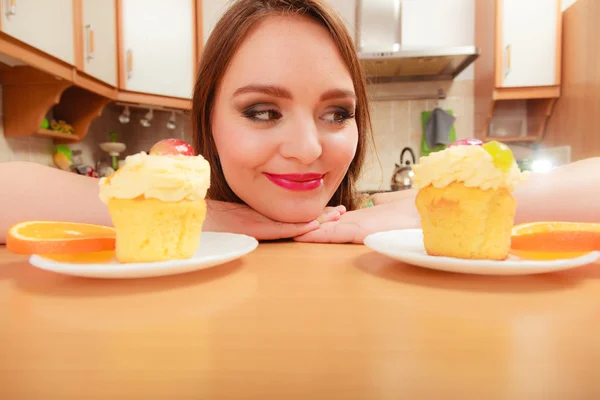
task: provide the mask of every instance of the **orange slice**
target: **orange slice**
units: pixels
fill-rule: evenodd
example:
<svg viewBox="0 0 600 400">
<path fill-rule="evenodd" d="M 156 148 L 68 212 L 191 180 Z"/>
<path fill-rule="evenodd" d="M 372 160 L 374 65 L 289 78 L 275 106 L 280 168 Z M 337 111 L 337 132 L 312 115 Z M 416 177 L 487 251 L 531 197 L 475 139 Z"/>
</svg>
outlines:
<svg viewBox="0 0 600 400">
<path fill-rule="evenodd" d="M 115 249 L 115 232 L 114 228 L 98 225 L 66 222 L 44 221 L 26 221 L 12 226 L 8 232 L 6 243 L 7 249 L 13 253 L 26 254 L 70 254 L 109 251 Z"/>
<path fill-rule="evenodd" d="M 523 258 L 546 259 L 557 259 L 577 257 L 591 251 L 600 250 L 600 223 L 551 222 L 538 222 L 518 225 L 513 228 L 511 242 L 511 253 Z"/>
</svg>

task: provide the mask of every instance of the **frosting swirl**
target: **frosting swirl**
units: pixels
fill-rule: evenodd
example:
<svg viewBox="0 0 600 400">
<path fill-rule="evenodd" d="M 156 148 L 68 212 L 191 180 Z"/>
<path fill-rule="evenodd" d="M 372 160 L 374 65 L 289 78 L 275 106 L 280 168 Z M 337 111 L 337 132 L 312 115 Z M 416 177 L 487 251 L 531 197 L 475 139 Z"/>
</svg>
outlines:
<svg viewBox="0 0 600 400">
<path fill-rule="evenodd" d="M 509 170 L 505 172 L 495 166 L 492 156 L 481 146 L 453 146 L 421 158 L 418 164 L 413 166 L 413 186 L 418 189 L 431 185 L 437 188 L 442 188 L 454 182 L 461 182 L 467 187 L 477 187 L 483 190 L 503 188 L 513 190 L 516 185 L 524 181 L 529 175 L 522 173 L 514 160 Z"/>
<path fill-rule="evenodd" d="M 144 198 L 152 198 L 167 202 L 176 202 L 184 200 L 203 200 L 210 185 L 210 164 L 201 156 L 168 155 L 149 155 L 142 152 L 127 157 L 123 166 L 110 176 L 100 179 L 99 183 L 100 189 L 100 199 L 107 204 L 111 198 L 127 199 Z"/>
</svg>

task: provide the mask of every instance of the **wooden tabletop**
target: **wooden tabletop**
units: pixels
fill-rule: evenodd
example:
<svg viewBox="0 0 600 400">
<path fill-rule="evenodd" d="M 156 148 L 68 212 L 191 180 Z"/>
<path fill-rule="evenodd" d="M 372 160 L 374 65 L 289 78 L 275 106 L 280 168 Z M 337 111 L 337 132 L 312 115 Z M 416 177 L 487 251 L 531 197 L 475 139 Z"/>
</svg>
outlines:
<svg viewBox="0 0 600 400">
<path fill-rule="evenodd" d="M 498 277 L 452 274 L 403 265 L 357 245 L 322 245 L 291 243 L 267 243 L 237 262 L 185 275 L 139 280 L 99 280 L 68 277 L 32 268 L 22 256 L 12 255 L 0 246 L 0 399 L 487 399 L 600 399 L 600 263 L 564 272 L 526 277 Z"/>
</svg>

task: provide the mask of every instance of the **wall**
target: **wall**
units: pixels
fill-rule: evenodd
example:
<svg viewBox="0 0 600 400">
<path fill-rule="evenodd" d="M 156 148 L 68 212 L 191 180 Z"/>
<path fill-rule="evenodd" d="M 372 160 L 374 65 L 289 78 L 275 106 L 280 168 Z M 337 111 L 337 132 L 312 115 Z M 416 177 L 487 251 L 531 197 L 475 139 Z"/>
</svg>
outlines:
<svg viewBox="0 0 600 400">
<path fill-rule="evenodd" d="M 600 57 L 598 36 L 600 38 L 600 2 L 596 0 L 578 0 L 563 13 L 563 44 L 561 96 L 556 103 L 553 113 L 549 120 L 544 145 L 551 146 L 570 145 L 573 161 L 584 158 L 600 156 L 600 82 Z"/>
</svg>

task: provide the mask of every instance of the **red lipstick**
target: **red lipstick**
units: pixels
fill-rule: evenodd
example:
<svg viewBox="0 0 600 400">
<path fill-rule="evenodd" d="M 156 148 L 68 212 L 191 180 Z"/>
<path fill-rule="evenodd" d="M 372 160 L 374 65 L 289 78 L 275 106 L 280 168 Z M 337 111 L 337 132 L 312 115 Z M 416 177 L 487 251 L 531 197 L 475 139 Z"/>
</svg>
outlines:
<svg viewBox="0 0 600 400">
<path fill-rule="evenodd" d="M 310 191 L 319 188 L 323 183 L 323 174 L 314 173 L 292 174 L 279 174 L 263 173 L 273 183 L 285 189 L 293 191 Z"/>
</svg>

